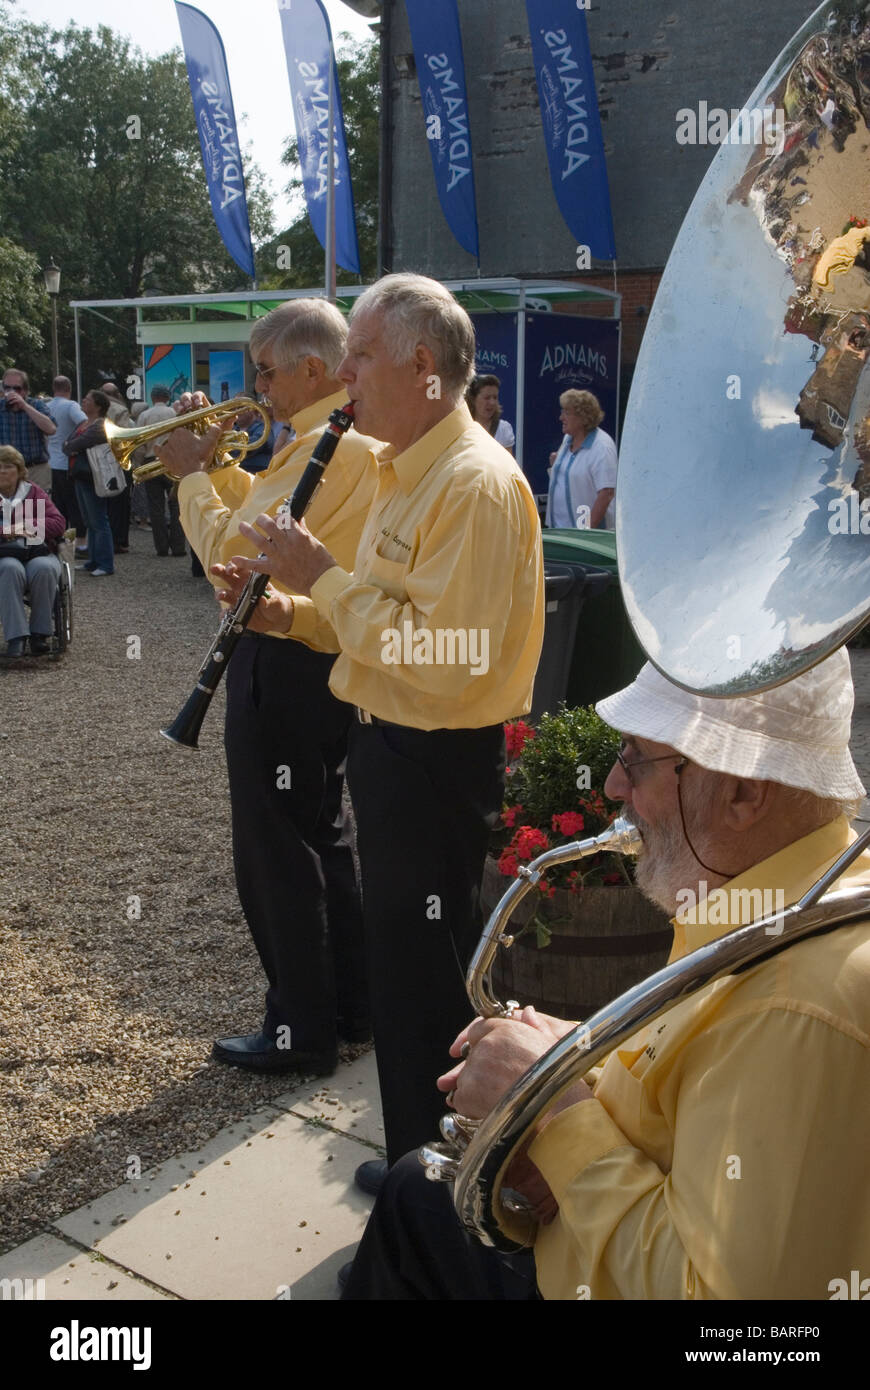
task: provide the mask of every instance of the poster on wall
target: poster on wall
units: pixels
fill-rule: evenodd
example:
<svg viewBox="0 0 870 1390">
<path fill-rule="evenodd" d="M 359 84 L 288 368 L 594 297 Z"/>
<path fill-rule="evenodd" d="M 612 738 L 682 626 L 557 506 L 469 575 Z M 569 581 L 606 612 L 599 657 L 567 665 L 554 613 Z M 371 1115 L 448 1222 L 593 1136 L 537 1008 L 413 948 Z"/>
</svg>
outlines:
<svg viewBox="0 0 870 1390">
<path fill-rule="evenodd" d="M 516 429 L 517 384 L 516 380 L 517 330 L 517 315 L 500 313 L 472 313 L 471 317 L 476 336 L 475 372 L 476 376 L 495 375 L 500 379 L 499 400 L 502 418 L 506 420 Z"/>
<path fill-rule="evenodd" d="M 543 315 L 527 314 L 526 321 L 524 403 L 524 449 L 523 468 L 535 494 L 547 493 L 549 454 L 559 448 L 563 436 L 559 420 L 561 394 L 571 388 L 589 391 L 596 397 L 605 413 L 600 426 L 616 439 L 619 365 L 619 326 L 616 322 L 552 314 Z"/>
<path fill-rule="evenodd" d="M 174 344 L 170 345 L 156 345 L 145 349 L 145 400 L 150 406 L 151 400 L 151 391 L 156 387 L 165 387 L 169 392 L 170 402 L 176 401 L 186 391 L 192 390 L 192 352 L 190 344 Z"/>
<path fill-rule="evenodd" d="M 239 350 L 218 350 L 209 352 L 209 382 L 208 397 L 214 403 L 230 400 L 243 393 L 245 389 L 244 368 L 244 352 Z"/>
</svg>

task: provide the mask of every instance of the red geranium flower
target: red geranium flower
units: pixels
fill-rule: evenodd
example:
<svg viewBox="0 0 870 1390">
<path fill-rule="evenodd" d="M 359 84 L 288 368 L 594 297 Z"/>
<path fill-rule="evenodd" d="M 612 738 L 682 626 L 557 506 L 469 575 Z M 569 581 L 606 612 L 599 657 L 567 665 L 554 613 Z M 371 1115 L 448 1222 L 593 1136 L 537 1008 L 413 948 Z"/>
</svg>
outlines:
<svg viewBox="0 0 870 1390">
<path fill-rule="evenodd" d="M 517 877 L 518 871 L 518 862 L 516 854 L 509 849 L 504 849 L 499 857 L 498 866 L 499 872 L 505 876 Z"/>
<path fill-rule="evenodd" d="M 502 813 L 503 824 L 507 827 L 513 829 L 515 825 L 517 816 L 523 811 L 522 805 L 519 804 L 505 809 Z"/>
<path fill-rule="evenodd" d="M 527 826 L 523 826 L 516 832 L 511 845 L 518 857 L 524 859 L 532 859 L 539 853 L 549 848 L 549 842 L 545 833 L 537 828 Z"/>
<path fill-rule="evenodd" d="M 568 812 L 552 816 L 552 829 L 566 836 L 574 836 L 583 830 L 585 824 L 583 816 L 575 812 Z"/>
<path fill-rule="evenodd" d="M 520 756 L 527 741 L 535 736 L 535 730 L 523 720 L 519 720 L 504 725 L 508 760 L 514 760 Z"/>
</svg>

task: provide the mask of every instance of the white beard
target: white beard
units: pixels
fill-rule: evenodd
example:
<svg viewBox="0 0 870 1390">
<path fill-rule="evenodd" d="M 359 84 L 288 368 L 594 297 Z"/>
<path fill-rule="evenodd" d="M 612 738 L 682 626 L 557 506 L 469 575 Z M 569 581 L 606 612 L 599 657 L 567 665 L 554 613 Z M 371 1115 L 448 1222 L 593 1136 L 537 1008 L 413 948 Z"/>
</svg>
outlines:
<svg viewBox="0 0 870 1390">
<path fill-rule="evenodd" d="M 672 917 L 678 912 L 678 894 L 688 889 L 694 893 L 696 901 L 706 895 L 707 889 L 724 880 L 704 870 L 686 840 L 678 810 L 668 822 L 650 826 L 633 812 L 624 807 L 622 814 L 640 830 L 643 837 L 643 848 L 638 856 L 634 875 L 636 884 L 647 897 Z M 700 787 L 695 797 L 683 795 L 684 812 L 694 840 L 698 843 L 694 833 L 695 809 L 704 796 Z M 706 858 L 704 842 L 697 845 Z M 699 870 L 704 872 L 704 880 L 698 879 Z M 709 806 L 709 792 L 706 799 Z"/>
</svg>

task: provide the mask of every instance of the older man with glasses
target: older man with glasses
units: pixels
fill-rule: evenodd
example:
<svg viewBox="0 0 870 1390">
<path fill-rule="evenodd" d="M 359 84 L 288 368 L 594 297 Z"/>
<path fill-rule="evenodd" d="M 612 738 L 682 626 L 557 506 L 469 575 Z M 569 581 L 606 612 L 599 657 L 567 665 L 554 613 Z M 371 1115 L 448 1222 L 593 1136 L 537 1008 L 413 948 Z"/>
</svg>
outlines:
<svg viewBox="0 0 870 1390">
<path fill-rule="evenodd" d="M 227 671 L 226 747 L 232 810 L 234 864 L 239 897 L 268 981 L 265 1016 L 259 1031 L 217 1040 L 212 1055 L 222 1062 L 259 1071 L 309 1070 L 325 1074 L 335 1069 L 338 1039 L 361 1041 L 370 1036 L 360 905 L 342 792 L 347 738 L 352 709 L 332 696 L 327 684 L 336 655 L 318 643 L 313 624 L 289 637 L 269 617 L 292 592 L 275 583 L 257 608 L 264 632 L 246 631 Z M 225 563 L 234 554 L 258 553 L 239 528 L 262 512 L 272 516 L 294 489 L 333 410 L 348 400 L 335 372 L 345 352 L 347 329 L 340 311 L 322 299 L 300 299 L 283 304 L 256 322 L 249 339 L 258 389 L 268 392 L 279 418 L 292 421 L 297 437 L 255 476 L 234 465 L 206 473 L 221 431 L 217 425 L 201 437 L 176 429 L 155 452 L 180 477 L 179 496 L 182 524 L 192 546 L 219 589 L 227 582 Z M 375 489 L 374 441 L 354 432 L 342 438 L 309 510 L 310 522 L 350 566 Z"/>
<path fill-rule="evenodd" d="M 397 1164 L 380 1195 L 349 1279 L 346 1299 L 532 1299 L 659 1300 L 820 1300 L 848 1296 L 851 1270 L 867 1272 L 870 1212 L 866 1165 L 870 1134 L 870 922 L 858 920 L 812 937 L 704 987 L 667 1010 L 609 1055 L 598 1076 L 577 1081 L 536 1123 L 499 1183 L 526 1196 L 539 1220 L 533 1255 L 503 1256 L 480 1245 L 460 1228 L 446 1185 L 428 1183 L 414 1154 Z M 646 895 L 675 916 L 672 962 L 757 917 L 759 893 L 777 893 L 783 908 L 799 900 L 856 838 L 849 823 L 864 792 L 848 750 L 853 693 L 848 655 L 844 649 L 779 688 L 748 697 L 717 699 L 688 694 L 647 665 L 630 687 L 598 703 L 599 713 L 626 736 L 605 788 L 643 835 L 635 879 Z M 478 1119 L 574 1025 L 525 1009 L 517 1018 L 474 1020 L 450 1048 L 459 1064 L 437 1081 L 459 1113 Z M 843 873 L 840 887 L 870 881 L 870 854 L 865 852 Z M 519 1236 L 509 1211 L 497 1203 L 498 1220 L 507 1235 Z"/>
<path fill-rule="evenodd" d="M 29 480 L 43 487 L 50 486 L 49 458 L 47 440 L 56 433 L 56 423 L 44 402 L 29 395 L 29 379 L 26 373 L 14 367 L 4 370 L 0 400 L 0 444 L 13 446 L 21 454 L 27 467 Z"/>
</svg>

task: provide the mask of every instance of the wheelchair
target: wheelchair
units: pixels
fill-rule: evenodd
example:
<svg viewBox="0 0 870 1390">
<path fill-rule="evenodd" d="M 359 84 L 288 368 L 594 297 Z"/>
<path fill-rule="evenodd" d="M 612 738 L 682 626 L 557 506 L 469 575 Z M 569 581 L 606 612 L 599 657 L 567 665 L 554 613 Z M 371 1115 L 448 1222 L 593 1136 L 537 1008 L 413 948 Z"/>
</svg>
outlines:
<svg viewBox="0 0 870 1390">
<path fill-rule="evenodd" d="M 51 658 L 59 658 L 67 649 L 73 637 L 73 592 L 75 568 L 74 559 L 75 530 L 71 529 L 64 534 L 56 552 L 61 569 L 53 606 L 53 631 L 49 638 Z M 29 593 L 25 591 L 24 599 L 25 605 L 29 608 Z"/>
<path fill-rule="evenodd" d="M 73 590 L 75 569 L 74 556 L 75 530 L 71 529 L 65 533 L 58 547 L 57 556 L 61 566 L 61 572 L 55 597 L 53 613 L 54 621 L 54 631 L 51 639 L 52 647 L 51 655 L 58 657 L 64 653 L 72 640 L 73 632 Z"/>
</svg>

